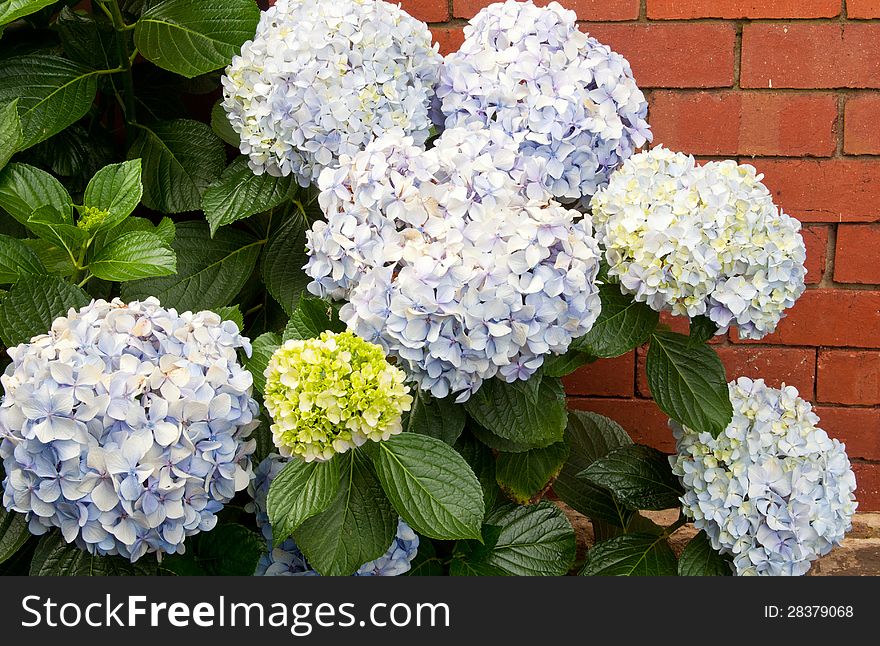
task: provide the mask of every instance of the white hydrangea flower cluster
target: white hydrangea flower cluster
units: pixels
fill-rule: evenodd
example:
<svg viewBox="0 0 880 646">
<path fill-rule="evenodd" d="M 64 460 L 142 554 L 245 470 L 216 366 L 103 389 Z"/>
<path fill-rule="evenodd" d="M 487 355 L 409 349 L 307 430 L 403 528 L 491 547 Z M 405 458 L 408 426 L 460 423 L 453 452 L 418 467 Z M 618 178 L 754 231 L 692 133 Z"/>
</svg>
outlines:
<svg viewBox="0 0 880 646">
<path fill-rule="evenodd" d="M 736 324 L 740 338 L 759 339 L 775 330 L 786 309 L 792 307 L 804 290 L 806 252 L 798 221 L 777 209 L 754 167 L 729 160 L 697 165 L 692 157 L 660 147 L 631 156 L 592 200 L 593 221 L 612 275 L 619 278 L 622 290 L 656 310 L 691 317 L 706 315 L 719 327 L 719 334 Z"/>
<path fill-rule="evenodd" d="M 540 182 L 541 162 L 518 155 L 519 141 L 498 130 L 473 125 L 444 131 L 430 151 L 419 150 L 411 139 L 398 133 L 380 138 L 354 157 L 343 157 L 340 169 L 327 170 L 320 176 L 320 203 L 329 221 L 316 223 L 308 234 L 310 291 L 323 297 L 348 298 L 339 315 L 356 334 L 385 348 L 420 386 L 438 398 L 459 392 L 458 401 L 465 401 L 487 379 L 497 375 L 509 382 L 530 377 L 542 364 L 546 354 L 566 352 L 571 340 L 588 332 L 599 314 L 600 304 L 596 282 L 600 258 L 589 220 L 575 221 L 579 214 L 556 203 Z"/>
<path fill-rule="evenodd" d="M 295 175 L 303 187 L 315 181 L 323 168 L 334 165 L 339 156 L 361 150 L 367 142 L 391 128 L 401 128 L 422 144 L 432 128 L 429 112 L 442 59 L 425 24 L 411 17 L 397 6 L 378 0 L 281 0 L 262 14 L 254 39 L 243 44 L 240 56 L 234 57 L 223 78 L 224 98 L 223 105 L 233 129 L 239 134 L 241 152 L 249 157 L 252 171 L 278 176 Z"/>
<path fill-rule="evenodd" d="M 254 471 L 254 478 L 248 490 L 254 500 L 254 509 L 257 523 L 267 544 L 267 552 L 261 557 L 255 572 L 255 576 L 321 576 L 313 569 L 292 538 L 288 538 L 279 547 L 274 547 L 273 534 L 267 510 L 267 498 L 271 483 L 283 469 L 289 460 L 274 452 L 266 457 Z M 399 518 L 396 536 L 384 555 L 359 567 L 353 576 L 399 576 L 411 570 L 411 563 L 417 554 L 420 540 L 418 536 L 405 521 Z"/>
<path fill-rule="evenodd" d="M 258 424 L 259 404 L 251 397 L 252 375 L 238 363 L 236 348 L 250 352 L 250 344 L 232 321 L 222 321 L 215 312 L 182 313 L 162 308 L 154 297 L 141 302 L 98 301 L 54 321 L 50 331 L 8 351 L 13 360 L 1 380 L 6 393 L 0 406 L 0 452 L 5 470 L 3 503 L 6 508 L 27 515 L 30 531 L 38 536 L 57 526 L 66 540 L 96 555 L 121 555 L 133 561 L 148 553 L 182 553 L 185 537 L 214 528 L 219 510 L 252 479 L 251 455 L 256 443 L 247 437 Z"/>
<path fill-rule="evenodd" d="M 648 104 L 635 82 L 627 59 L 578 29 L 576 14 L 553 2 L 541 9 L 530 2 L 509 1 L 484 7 L 465 28 L 465 40 L 458 52 L 447 55 L 441 70 L 437 93 L 446 127 L 457 127 L 474 121 L 512 133 L 524 133 L 520 153 L 546 160 L 543 182 L 555 197 L 566 204 L 579 201 L 585 207 L 596 190 L 607 183 L 610 174 L 637 149 L 652 138 L 646 119 Z"/>
<path fill-rule="evenodd" d="M 708 536 L 714 549 L 732 556 L 737 575 L 804 575 L 812 562 L 839 544 L 848 530 L 857 505 L 853 493 L 857 484 L 844 445 L 816 426 L 820 419 L 793 387 L 770 388 L 762 381 L 743 377 L 728 385 L 734 413 L 730 426 L 716 438 L 707 433 L 697 433 L 670 421 L 677 444 L 677 455 L 670 458 L 674 473 L 680 477 L 686 492 L 682 499 L 684 510 Z"/>
</svg>

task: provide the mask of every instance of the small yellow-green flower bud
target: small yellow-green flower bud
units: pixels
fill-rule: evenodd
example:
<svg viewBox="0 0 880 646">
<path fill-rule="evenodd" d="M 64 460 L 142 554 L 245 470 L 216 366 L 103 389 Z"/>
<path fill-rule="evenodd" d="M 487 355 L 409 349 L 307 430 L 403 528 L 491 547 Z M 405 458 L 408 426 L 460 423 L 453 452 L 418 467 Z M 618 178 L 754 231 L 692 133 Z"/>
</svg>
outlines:
<svg viewBox="0 0 880 646">
<path fill-rule="evenodd" d="M 84 206 L 80 212 L 80 216 L 76 224 L 77 227 L 91 233 L 104 222 L 109 214 L 108 210 L 103 210 L 96 207 Z"/>
<path fill-rule="evenodd" d="M 266 370 L 265 404 L 273 420 L 271 428 L 275 444 L 284 456 L 296 455 L 308 461 L 329 459 L 369 440 L 382 441 L 402 431 L 401 413 L 410 409 L 413 398 L 404 382 L 406 373 L 388 363 L 382 349 L 349 332 L 338 333 L 324 332 L 318 338 L 306 340 L 289 340 L 272 355 Z"/>
</svg>

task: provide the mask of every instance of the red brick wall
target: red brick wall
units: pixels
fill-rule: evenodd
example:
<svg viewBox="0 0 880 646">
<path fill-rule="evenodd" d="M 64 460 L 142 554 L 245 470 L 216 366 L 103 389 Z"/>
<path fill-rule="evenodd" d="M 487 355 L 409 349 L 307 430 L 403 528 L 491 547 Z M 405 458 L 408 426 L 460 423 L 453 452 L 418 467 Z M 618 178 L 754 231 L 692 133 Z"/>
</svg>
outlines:
<svg viewBox="0 0 880 646">
<path fill-rule="evenodd" d="M 880 4 L 880 0 L 561 0 L 561 4 L 577 12 L 584 29 L 629 58 L 639 85 L 647 92 L 656 143 L 704 157 L 728 157 L 756 165 L 783 210 L 803 220 L 808 253 L 809 289 L 776 332 L 759 343 L 739 343 L 731 337 L 716 343 L 730 379 L 742 375 L 763 377 L 774 386 L 784 381 L 797 387 L 804 397 L 815 402 L 825 430 L 846 443 L 858 476 L 861 509 L 880 510 L 880 91 Z M 644 351 L 584 368 L 566 381 L 573 407 L 595 410 L 618 420 L 636 439 L 670 451 L 673 446 L 664 415 L 652 404 L 644 373 Z M 428 23 L 445 53 L 458 47 L 465 21 L 491 0 L 402 0 L 403 8 Z"/>
</svg>

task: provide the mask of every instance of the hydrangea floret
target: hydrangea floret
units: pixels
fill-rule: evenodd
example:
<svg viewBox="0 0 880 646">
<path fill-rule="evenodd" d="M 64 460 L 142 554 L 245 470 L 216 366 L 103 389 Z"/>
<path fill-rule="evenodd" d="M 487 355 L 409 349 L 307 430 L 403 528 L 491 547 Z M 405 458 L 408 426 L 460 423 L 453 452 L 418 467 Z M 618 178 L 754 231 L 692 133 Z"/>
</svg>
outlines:
<svg viewBox="0 0 880 646">
<path fill-rule="evenodd" d="M 273 420 L 271 428 L 274 442 L 284 457 L 297 456 L 307 461 L 323 461 L 369 441 L 382 441 L 402 431 L 401 414 L 410 409 L 413 398 L 408 392 L 403 371 L 389 364 L 381 347 L 366 341 L 349 332 L 335 333 L 327 331 L 315 339 L 286 341 L 272 356 L 266 370 L 265 405 Z"/>
<path fill-rule="evenodd" d="M 844 445 L 817 426 L 819 418 L 794 387 L 770 388 L 763 381 L 742 377 L 728 385 L 734 412 L 730 425 L 716 438 L 705 432 L 699 433 L 670 421 L 677 445 L 677 455 L 669 459 L 685 490 L 682 500 L 685 513 L 694 519 L 695 528 L 705 530 L 714 549 L 732 556 L 737 575 L 804 575 L 813 562 L 839 544 L 850 527 L 857 505 L 853 494 L 856 482 Z"/>
<path fill-rule="evenodd" d="M 334 165 L 340 156 L 361 150 L 371 139 L 392 128 L 401 128 L 421 144 L 427 139 L 431 126 L 429 111 L 442 60 L 426 26 L 396 6 L 379 0 L 281 0 L 262 14 L 254 39 L 243 44 L 240 56 L 234 57 L 222 80 L 224 92 L 223 107 L 254 173 L 278 176 L 294 175 L 304 188 L 316 180 L 321 170 Z"/>
<path fill-rule="evenodd" d="M 578 29 L 576 14 L 554 2 L 540 9 L 531 2 L 508 1 L 483 8 L 464 29 L 464 41 L 460 49 L 445 58 L 436 92 L 445 126 L 451 128 L 475 122 L 513 134 L 521 133 L 520 154 L 545 159 L 543 183 L 557 199 L 568 204 L 578 202 L 585 206 L 598 188 L 606 184 L 611 173 L 637 149 L 652 138 L 646 119 L 648 104 L 634 79 L 627 59 Z"/>
<path fill-rule="evenodd" d="M 267 498 L 270 484 L 288 462 L 278 454 L 271 454 L 257 466 L 254 472 L 255 477 L 249 489 L 254 501 L 256 521 L 267 544 L 267 551 L 261 558 L 257 566 L 255 576 L 319 576 L 319 573 L 312 568 L 292 538 L 287 538 L 279 547 L 274 547 L 272 530 L 267 511 Z M 352 576 L 399 576 L 410 570 L 411 563 L 417 554 L 419 543 L 419 537 L 404 520 L 399 519 L 395 538 L 386 553 L 377 559 L 363 564 Z"/>
<path fill-rule="evenodd" d="M 315 223 L 307 238 L 310 259 L 305 271 L 314 279 L 308 289 L 317 295 L 348 299 L 339 316 L 357 335 L 376 343 L 397 358 L 410 377 L 438 398 L 457 392 L 459 402 L 464 401 L 487 379 L 497 375 L 509 382 L 528 378 L 540 368 L 546 355 L 564 353 L 572 340 L 590 330 L 601 308 L 596 281 L 600 257 L 589 220 L 555 202 L 540 180 L 543 161 L 520 155 L 518 138 L 477 124 L 445 131 L 426 152 L 398 132 L 373 141 L 363 152 L 342 159 L 339 169 L 327 169 L 320 177 L 320 203 L 328 221 Z"/>
<path fill-rule="evenodd" d="M 804 291 L 806 252 L 798 221 L 778 210 L 755 168 L 728 160 L 697 165 L 692 157 L 659 147 L 632 156 L 592 200 L 593 220 L 610 269 L 608 274 L 619 279 L 622 290 L 656 310 L 691 317 L 706 315 L 717 325 L 719 335 L 736 324 L 740 338 L 759 339 L 774 331 L 779 321 Z"/>
<path fill-rule="evenodd" d="M 215 312 L 184 313 L 162 308 L 154 297 L 139 303 L 97 300 L 54 321 L 49 332 L 8 350 L 12 360 L 1 380 L 5 393 L 0 409 L 0 451 L 5 471 L 3 503 L 7 509 L 26 514 L 31 532 L 38 535 L 59 527 L 64 539 L 96 555 L 121 555 L 134 561 L 148 553 L 182 553 L 185 537 L 214 528 L 219 510 L 238 492 L 246 488 L 253 473 L 250 458 L 256 445 L 248 436 L 257 425 L 258 405 L 251 397 L 252 377 L 238 362 L 236 349 L 251 349 L 233 321 L 223 321 Z"/>
</svg>

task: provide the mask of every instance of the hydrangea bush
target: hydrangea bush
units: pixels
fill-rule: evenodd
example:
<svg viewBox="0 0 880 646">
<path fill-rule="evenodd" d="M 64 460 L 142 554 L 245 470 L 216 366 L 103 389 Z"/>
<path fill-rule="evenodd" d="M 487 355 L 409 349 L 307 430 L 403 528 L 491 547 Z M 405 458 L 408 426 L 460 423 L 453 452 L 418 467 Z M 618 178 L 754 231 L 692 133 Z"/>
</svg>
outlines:
<svg viewBox="0 0 880 646">
<path fill-rule="evenodd" d="M 685 153 L 652 147 L 645 100 L 625 59 L 579 29 L 572 11 L 513 1 L 487 6 L 468 23 L 462 48 L 442 59 L 425 24 L 381 0 L 280 0 L 262 13 L 254 0 L 126 2 L 105 0 L 74 10 L 66 2 L 0 16 L 0 141 L 0 337 L 7 357 L 0 408 L 0 574 L 470 575 L 657 575 L 802 574 L 844 537 L 856 508 L 854 476 L 843 445 L 825 435 L 814 412 L 793 390 L 727 375 L 709 339 L 732 328 L 749 340 L 771 333 L 804 290 L 805 252 L 797 221 L 782 213 L 752 167 L 727 160 L 699 165 Z M 638 348 L 645 353 L 648 385 L 678 444 L 674 457 L 632 442 L 625 429 L 598 414 L 567 410 L 561 379 L 586 363 L 619 357 Z M 568 507 L 590 519 L 600 540 L 577 562 L 575 533 L 562 507 L 544 497 L 550 488 Z M 688 522 L 700 531 L 678 555 L 665 539 Z M 689 334 L 677 334 L 658 322 L 661 310 L 689 319 Z M 679 520 L 661 528 L 641 511 L 679 509 Z"/>
</svg>

